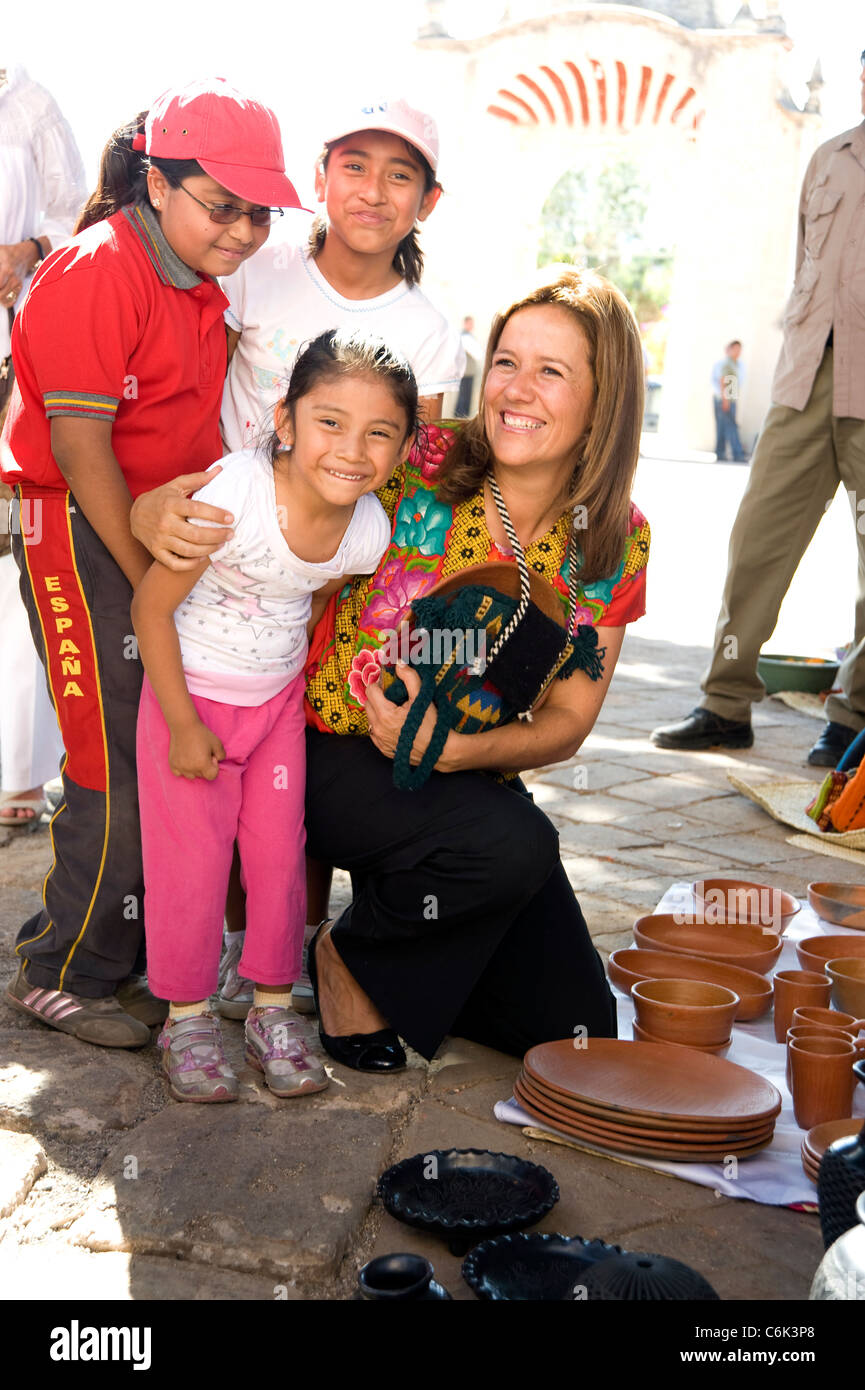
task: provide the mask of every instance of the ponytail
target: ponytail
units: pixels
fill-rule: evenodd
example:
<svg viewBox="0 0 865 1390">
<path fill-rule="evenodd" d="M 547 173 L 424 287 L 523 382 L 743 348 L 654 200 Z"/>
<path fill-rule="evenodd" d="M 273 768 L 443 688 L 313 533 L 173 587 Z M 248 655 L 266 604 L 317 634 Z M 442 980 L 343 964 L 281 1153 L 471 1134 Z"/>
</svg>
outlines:
<svg viewBox="0 0 865 1390">
<path fill-rule="evenodd" d="M 147 175 L 150 167 L 158 168 L 172 187 L 177 187 L 182 179 L 202 174 L 202 167 L 194 160 L 160 159 L 150 157 L 135 147 L 136 138 L 140 136 L 143 140 L 147 111 L 142 111 L 131 121 L 113 132 L 101 155 L 97 187 L 82 209 L 74 228 L 75 236 L 92 225 L 109 217 L 130 204 L 148 201 L 147 188 Z"/>
<path fill-rule="evenodd" d="M 92 225 L 112 215 L 128 204 L 138 201 L 145 194 L 148 163 L 146 154 L 133 148 L 133 141 L 136 135 L 143 134 L 147 111 L 142 111 L 131 121 L 113 132 L 101 155 L 97 187 L 85 204 L 74 227 L 76 235 Z"/>
<path fill-rule="evenodd" d="M 410 285 L 418 284 L 423 276 L 424 257 L 420 247 L 418 226 L 415 226 L 398 244 L 392 262 L 393 269 Z M 316 216 L 310 230 L 307 248 L 314 260 L 324 247 L 327 231 L 327 224 L 324 217 Z M 439 186 L 431 166 L 421 152 L 409 142 L 404 141 L 413 159 L 419 162 L 423 171 L 425 196 Z M 322 169 L 326 171 L 332 146 L 325 146 L 318 161 Z"/>
</svg>

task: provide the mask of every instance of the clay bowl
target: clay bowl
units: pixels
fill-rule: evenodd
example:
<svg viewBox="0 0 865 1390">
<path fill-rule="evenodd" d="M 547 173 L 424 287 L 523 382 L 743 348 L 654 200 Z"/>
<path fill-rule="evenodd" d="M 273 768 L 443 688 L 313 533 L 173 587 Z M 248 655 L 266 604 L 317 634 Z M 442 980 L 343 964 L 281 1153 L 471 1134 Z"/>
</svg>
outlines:
<svg viewBox="0 0 865 1390">
<path fill-rule="evenodd" d="M 733 1022 L 739 1003 L 739 996 L 725 987 L 710 983 L 679 978 L 643 981 L 633 987 L 632 992 L 637 1023 L 656 1040 L 705 1047 L 718 1047 L 729 1041 Z"/>
<path fill-rule="evenodd" d="M 858 1135 L 863 1126 L 862 1117 L 853 1117 L 823 1122 L 809 1130 L 803 1141 L 803 1150 L 818 1166 L 828 1146 L 841 1139 Z"/>
<path fill-rule="evenodd" d="M 724 986 L 740 996 L 740 1001 L 736 1014 L 737 1021 L 749 1021 L 762 1016 L 771 1006 L 773 995 L 773 985 L 758 973 L 702 957 L 686 957 L 672 952 L 624 949 L 611 953 L 608 963 L 608 977 L 622 992 L 629 993 L 634 984 L 646 979 L 685 978 L 704 981 Z"/>
<path fill-rule="evenodd" d="M 836 1009 L 853 1014 L 858 1018 L 865 1016 L 865 959 L 854 957 L 844 957 L 827 960 L 825 970 L 833 982 L 832 1001 Z"/>
<path fill-rule="evenodd" d="M 818 1183 L 819 1163 L 814 1161 L 806 1149 L 803 1142 L 800 1152 L 802 1166 L 806 1176 L 816 1187 Z"/>
<path fill-rule="evenodd" d="M 825 973 L 825 964 L 828 959 L 857 957 L 865 959 L 865 936 L 860 938 L 844 936 L 836 935 L 816 935 L 805 938 L 796 944 L 797 956 L 802 969 Z"/>
<path fill-rule="evenodd" d="M 640 917 L 634 924 L 634 937 L 639 949 L 673 952 L 689 957 L 699 956 L 764 974 L 768 973 L 775 964 L 782 950 L 782 943 L 778 934 L 760 926 L 739 924 L 727 925 L 702 922 L 692 916 L 683 920 L 679 914 L 659 914 Z"/>
<path fill-rule="evenodd" d="M 807 893 L 809 903 L 815 912 L 825 921 L 848 928 L 865 930 L 865 886 L 840 883 L 816 882 L 808 885 Z"/>
<path fill-rule="evenodd" d="M 699 880 L 691 885 L 699 914 L 706 922 L 749 924 L 768 927 L 781 935 L 794 915 L 800 910 L 800 903 L 793 895 L 774 887 L 749 881 L 721 878 Z"/>
<path fill-rule="evenodd" d="M 670 1046 L 684 1046 L 702 1052 L 721 1056 L 725 1056 L 729 1050 L 732 1042 L 731 1036 L 720 1044 L 706 1045 L 674 1043 L 654 1035 L 642 1027 L 635 1021 L 632 1025 L 633 1038 L 637 1041 L 665 1043 Z"/>
</svg>

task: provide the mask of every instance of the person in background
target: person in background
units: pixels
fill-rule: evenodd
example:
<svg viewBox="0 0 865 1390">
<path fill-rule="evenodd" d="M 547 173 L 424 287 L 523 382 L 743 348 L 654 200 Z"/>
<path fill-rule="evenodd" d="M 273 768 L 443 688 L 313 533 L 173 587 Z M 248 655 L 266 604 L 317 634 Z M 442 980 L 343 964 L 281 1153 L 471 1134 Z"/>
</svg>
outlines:
<svg viewBox="0 0 865 1390">
<path fill-rule="evenodd" d="M 713 401 L 716 429 L 716 457 L 719 462 L 726 460 L 728 445 L 733 462 L 744 462 L 746 456 L 739 437 L 736 415 L 738 402 L 744 380 L 744 370 L 740 361 L 742 346 L 740 340 L 733 340 L 725 347 L 725 356 L 714 364 L 712 372 Z"/>
<path fill-rule="evenodd" d="M 51 251 L 64 244 L 72 233 L 74 220 L 85 195 L 83 163 L 72 132 L 50 93 L 18 66 L 0 67 L 0 430 L 14 382 L 10 336 L 15 308 L 22 303 L 34 271 Z M 17 594 L 17 572 L 11 555 L 8 526 L 10 491 L 0 484 L 0 830 L 29 831 L 37 828 L 47 807 L 42 784 L 56 775 L 62 749 L 55 717 L 46 692 L 43 673 L 30 636 L 26 611 Z"/>
<path fill-rule="evenodd" d="M 856 501 L 865 495 L 865 319 L 862 288 L 865 283 L 865 126 L 865 121 L 819 146 L 807 167 L 800 196 L 795 280 L 783 322 L 784 337 L 772 387 L 772 403 L 753 455 L 748 482 L 731 535 L 727 574 L 711 662 L 702 684 L 704 701 L 680 722 L 656 729 L 651 737 L 658 747 L 692 750 L 752 746 L 751 705 L 766 693 L 756 669 L 760 650 L 774 630 L 783 598 L 822 516 L 842 482 L 852 501 L 859 560 L 854 642 L 839 671 L 840 694 L 830 694 L 825 706 L 827 721 L 807 760 L 813 766 L 834 767 L 865 722 L 865 540 Z M 860 110 L 865 116 L 865 51 L 860 60 Z M 834 575 L 826 577 L 827 594 L 832 596 Z"/>
<path fill-rule="evenodd" d="M 51 825 L 55 856 L 43 888 L 43 906 L 19 931 L 16 948 L 21 968 L 5 994 L 13 1007 L 81 1040 L 106 1046 L 141 1047 L 166 1010 L 133 975 L 143 963 L 143 889 L 135 755 L 136 721 L 142 678 L 130 613 L 131 597 L 152 559 L 130 534 L 132 497 L 175 476 L 177 458 L 194 471 L 184 480 L 190 492 L 211 480 L 206 470 L 220 454 L 219 411 L 227 360 L 223 315 L 227 302 L 215 277 L 229 275 L 266 241 L 273 217 L 300 201 L 285 174 L 279 126 L 272 112 L 217 79 L 163 92 L 149 111 L 144 134 L 133 124 L 125 131 L 123 171 L 113 190 L 112 212 L 43 264 L 14 325 L 13 342 L 16 382 L 0 447 L 3 480 L 15 487 L 18 508 L 39 507 L 40 529 L 11 536 L 34 641 L 43 661 L 64 742 L 63 799 Z"/>
<path fill-rule="evenodd" d="M 470 417 L 476 369 L 483 363 L 483 349 L 474 336 L 475 323 L 473 317 L 467 315 L 463 321 L 460 338 L 463 349 L 466 355 L 466 370 L 460 382 L 456 405 L 454 412 L 455 418 L 466 418 Z"/>
</svg>

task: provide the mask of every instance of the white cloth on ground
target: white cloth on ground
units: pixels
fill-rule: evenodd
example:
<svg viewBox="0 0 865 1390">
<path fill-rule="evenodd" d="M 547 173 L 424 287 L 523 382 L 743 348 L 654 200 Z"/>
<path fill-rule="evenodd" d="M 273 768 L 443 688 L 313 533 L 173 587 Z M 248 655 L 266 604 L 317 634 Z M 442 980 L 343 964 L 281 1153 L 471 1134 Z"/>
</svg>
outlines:
<svg viewBox="0 0 865 1390">
<path fill-rule="evenodd" d="M 724 1164 L 670 1163 L 622 1154 L 627 1161 L 710 1187 L 725 1196 L 748 1199 L 770 1205 L 816 1204 L 818 1194 L 802 1168 L 800 1151 L 805 1132 L 797 1126 L 793 1113 L 792 1100 L 785 1078 L 786 1045 L 775 1042 L 772 1010 L 760 1019 L 734 1025 L 732 1045 L 726 1059 L 757 1072 L 775 1085 L 782 1097 L 782 1109 L 777 1118 L 772 1142 L 766 1149 L 737 1163 L 735 1176 L 727 1176 Z M 775 970 L 799 969 L 794 942 L 813 935 L 862 936 L 858 932 L 823 922 L 805 901 L 787 929 Z M 675 883 L 666 891 L 655 912 L 693 911 L 695 905 L 689 884 Z M 521 1109 L 514 1098 L 495 1104 L 493 1113 L 500 1121 L 539 1129 L 549 1128 Z M 616 990 L 619 1038 L 631 1040 L 634 1012 L 632 999 Z M 853 1116 L 865 1117 L 865 1089 L 860 1084 L 854 1093 Z"/>
</svg>

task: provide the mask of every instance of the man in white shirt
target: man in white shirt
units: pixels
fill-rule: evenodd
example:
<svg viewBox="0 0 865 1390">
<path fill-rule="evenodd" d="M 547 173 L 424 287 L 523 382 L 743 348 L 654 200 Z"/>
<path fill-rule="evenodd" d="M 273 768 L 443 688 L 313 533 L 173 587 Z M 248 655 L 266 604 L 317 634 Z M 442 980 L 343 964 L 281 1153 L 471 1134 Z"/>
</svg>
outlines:
<svg viewBox="0 0 865 1390">
<path fill-rule="evenodd" d="M 10 338 L 12 314 L 25 295 L 32 273 L 42 260 L 71 236 L 77 215 L 86 195 L 83 164 L 72 132 L 50 94 L 20 67 L 0 68 L 0 427 L 13 380 Z M 32 643 L 25 609 L 17 593 L 17 571 L 8 548 L 8 501 L 0 497 L 0 762 L 2 766 L 0 829 L 34 829 L 45 806 L 42 783 L 57 774 L 61 748 L 56 721 L 48 698 L 43 671 Z"/>
</svg>

